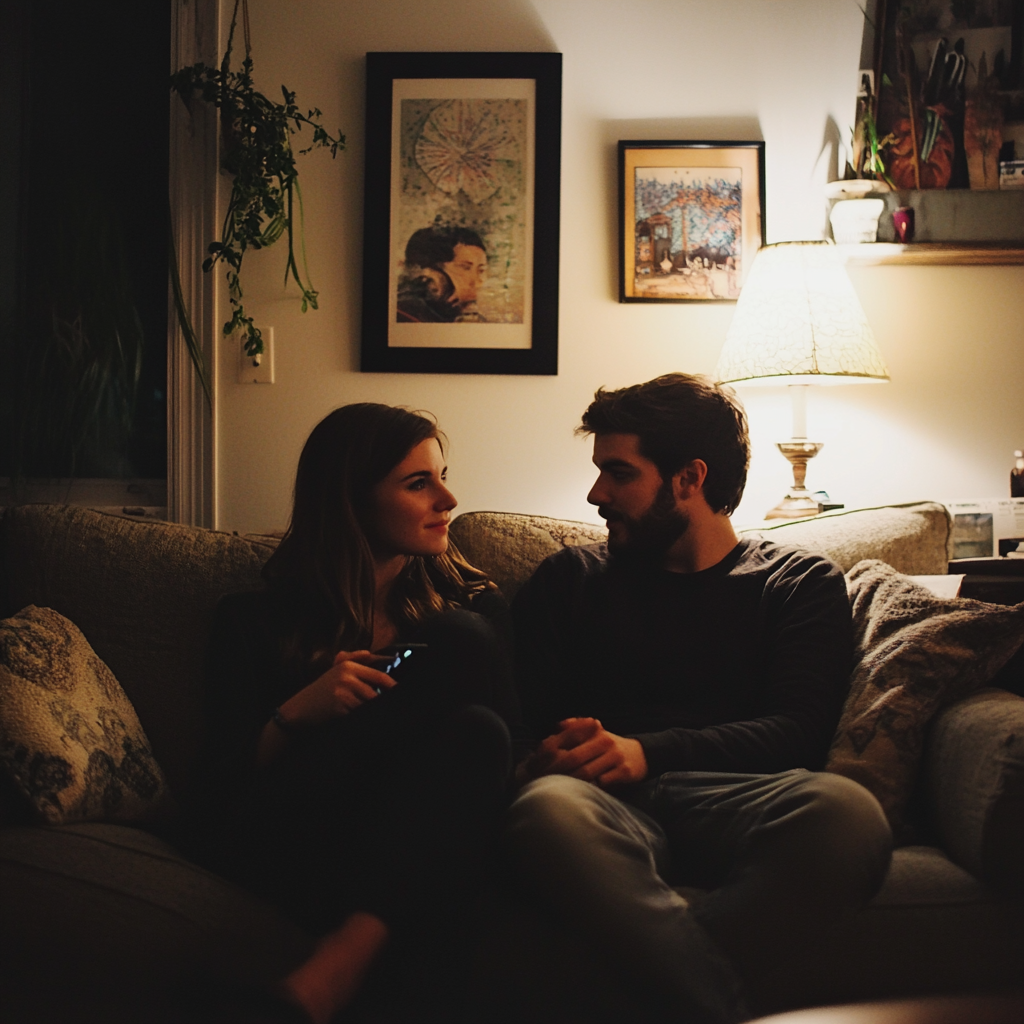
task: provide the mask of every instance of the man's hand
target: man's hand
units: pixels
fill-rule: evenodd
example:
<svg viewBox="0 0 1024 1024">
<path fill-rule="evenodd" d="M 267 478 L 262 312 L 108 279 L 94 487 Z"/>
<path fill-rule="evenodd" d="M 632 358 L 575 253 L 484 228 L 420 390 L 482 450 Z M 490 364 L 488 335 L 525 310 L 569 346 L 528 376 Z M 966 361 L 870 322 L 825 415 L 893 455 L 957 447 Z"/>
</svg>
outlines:
<svg viewBox="0 0 1024 1024">
<path fill-rule="evenodd" d="M 521 766 L 523 772 L 516 772 L 530 779 L 550 774 L 565 774 L 606 787 L 613 784 L 642 781 L 647 775 L 648 767 L 642 747 L 638 741 L 613 734 L 604 729 L 599 720 L 591 718 L 570 718 L 559 723 L 560 731 L 544 740 L 533 754 Z"/>
</svg>

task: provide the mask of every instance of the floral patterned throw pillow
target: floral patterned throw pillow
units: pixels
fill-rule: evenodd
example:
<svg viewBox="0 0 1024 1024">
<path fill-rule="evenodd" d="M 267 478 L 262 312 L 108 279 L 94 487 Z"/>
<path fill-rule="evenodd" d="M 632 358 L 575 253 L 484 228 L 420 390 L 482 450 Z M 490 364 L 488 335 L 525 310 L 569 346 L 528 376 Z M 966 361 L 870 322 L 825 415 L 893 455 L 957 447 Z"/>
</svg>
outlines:
<svg viewBox="0 0 1024 1024">
<path fill-rule="evenodd" d="M 168 797 L 167 787 L 133 707 L 109 668 L 100 660 L 76 625 L 52 609 L 30 606 L 0 623 L 0 767 L 29 801 L 38 820 L 49 825 L 91 820 L 142 821 L 158 815 Z"/>
</svg>

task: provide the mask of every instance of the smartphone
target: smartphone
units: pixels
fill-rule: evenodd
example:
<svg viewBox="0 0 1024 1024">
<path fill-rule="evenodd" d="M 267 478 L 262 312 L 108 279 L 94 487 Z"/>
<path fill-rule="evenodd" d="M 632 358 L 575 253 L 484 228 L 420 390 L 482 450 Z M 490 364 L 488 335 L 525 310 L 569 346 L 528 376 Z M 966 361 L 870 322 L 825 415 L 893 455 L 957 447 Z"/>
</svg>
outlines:
<svg viewBox="0 0 1024 1024">
<path fill-rule="evenodd" d="M 379 670 L 391 675 L 401 666 L 417 654 L 426 650 L 428 645 L 413 643 L 391 645 L 384 649 L 381 654 L 388 656 L 391 660 Z M 380 687 L 373 687 L 379 695 L 382 691 Z"/>
</svg>

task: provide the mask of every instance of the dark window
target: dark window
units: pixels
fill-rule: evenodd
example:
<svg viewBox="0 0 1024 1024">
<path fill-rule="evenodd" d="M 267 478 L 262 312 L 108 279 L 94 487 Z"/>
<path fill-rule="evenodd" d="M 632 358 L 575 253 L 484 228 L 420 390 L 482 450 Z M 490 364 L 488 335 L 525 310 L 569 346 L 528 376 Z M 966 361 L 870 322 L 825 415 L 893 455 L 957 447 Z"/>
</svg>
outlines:
<svg viewBox="0 0 1024 1024">
<path fill-rule="evenodd" d="M 4 139 L 0 193 L 0 476 L 17 480 L 104 478 L 155 482 L 166 478 L 168 93 L 170 38 L 170 4 L 129 0 L 6 0 L 0 7 L 0 135 Z"/>
</svg>

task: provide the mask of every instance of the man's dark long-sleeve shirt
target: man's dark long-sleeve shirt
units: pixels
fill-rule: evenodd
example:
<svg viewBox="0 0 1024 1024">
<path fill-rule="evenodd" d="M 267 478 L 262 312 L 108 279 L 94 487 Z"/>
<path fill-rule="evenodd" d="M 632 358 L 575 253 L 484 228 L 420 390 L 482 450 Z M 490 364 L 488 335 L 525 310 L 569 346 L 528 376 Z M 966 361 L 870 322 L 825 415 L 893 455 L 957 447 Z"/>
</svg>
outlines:
<svg viewBox="0 0 1024 1024">
<path fill-rule="evenodd" d="M 825 558 L 765 541 L 745 539 L 719 564 L 698 573 L 681 574 L 608 556 L 606 544 L 567 548 L 546 560 L 517 596 L 513 606 L 517 651 L 517 673 L 526 720 L 534 741 L 555 733 L 560 719 L 594 716 L 611 732 L 636 738 L 643 747 L 651 775 L 680 770 L 774 773 L 797 767 L 819 769 L 824 762 L 847 689 L 853 646 L 850 608 L 841 570 Z"/>
</svg>

